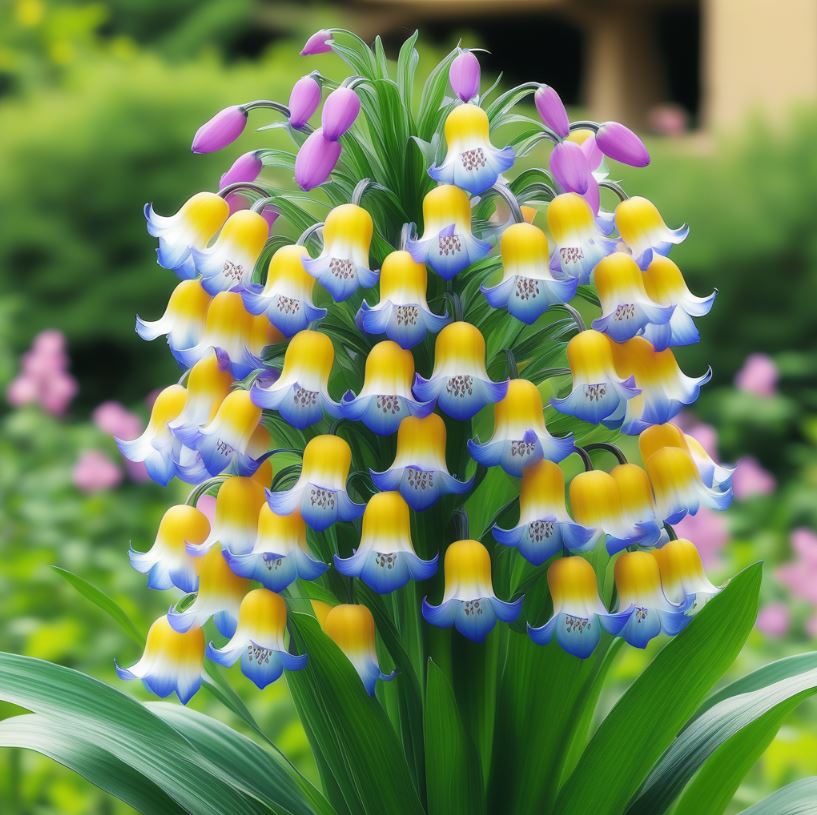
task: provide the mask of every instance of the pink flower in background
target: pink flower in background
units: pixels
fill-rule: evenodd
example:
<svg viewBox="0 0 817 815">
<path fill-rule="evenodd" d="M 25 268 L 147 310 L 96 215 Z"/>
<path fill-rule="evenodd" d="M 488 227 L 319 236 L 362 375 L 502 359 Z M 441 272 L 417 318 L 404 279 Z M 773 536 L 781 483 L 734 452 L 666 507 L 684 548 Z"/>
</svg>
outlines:
<svg viewBox="0 0 817 815">
<path fill-rule="evenodd" d="M 813 615 L 807 622 L 806 625 L 806 631 L 808 635 L 812 638 L 817 638 L 817 615 Z"/>
<path fill-rule="evenodd" d="M 736 373 L 735 384 L 738 389 L 761 397 L 770 397 L 776 394 L 779 375 L 778 370 L 773 360 L 768 355 L 761 353 L 753 353 L 747 357 L 742 368 Z"/>
<path fill-rule="evenodd" d="M 803 527 L 793 530 L 791 536 L 791 545 L 797 556 L 812 567 L 817 575 L 817 533 L 808 528 Z"/>
<path fill-rule="evenodd" d="M 769 472 L 752 456 L 744 456 L 737 461 L 732 479 L 732 486 L 735 498 L 739 500 L 758 495 L 767 495 L 773 493 L 776 488 L 776 478 Z"/>
<path fill-rule="evenodd" d="M 108 456 L 97 450 L 85 450 L 80 456 L 74 467 L 72 475 L 74 485 L 83 492 L 93 493 L 110 489 L 118 485 L 122 479 L 122 472 Z"/>
<path fill-rule="evenodd" d="M 773 603 L 762 608 L 758 615 L 756 623 L 756 628 L 769 637 L 782 637 L 788 632 L 791 620 L 789 610 L 783 603 Z"/>
<path fill-rule="evenodd" d="M 695 515 L 688 515 L 673 526 L 678 536 L 694 541 L 699 551 L 704 566 L 708 569 L 716 569 L 721 566 L 720 555 L 729 540 L 729 530 L 725 518 L 720 514 L 702 506 Z"/>
<path fill-rule="evenodd" d="M 650 129 L 656 134 L 669 137 L 682 135 L 688 129 L 689 117 L 686 111 L 678 105 L 671 103 L 664 103 L 656 106 L 649 111 L 648 118 Z"/>
<path fill-rule="evenodd" d="M 97 427 L 103 432 L 113 437 L 128 440 L 133 440 L 141 434 L 144 428 L 143 420 L 120 403 L 115 401 L 108 401 L 99 405 L 92 413 L 92 418 Z M 143 462 L 137 462 L 125 461 L 125 468 L 131 480 L 141 483 L 149 480 L 149 476 Z"/>
<path fill-rule="evenodd" d="M 795 559 L 775 569 L 775 576 L 780 583 L 789 589 L 792 595 L 811 604 L 817 608 L 817 534 L 812 530 L 805 528 L 799 528 L 791 534 L 791 542 L 795 555 Z"/>
</svg>

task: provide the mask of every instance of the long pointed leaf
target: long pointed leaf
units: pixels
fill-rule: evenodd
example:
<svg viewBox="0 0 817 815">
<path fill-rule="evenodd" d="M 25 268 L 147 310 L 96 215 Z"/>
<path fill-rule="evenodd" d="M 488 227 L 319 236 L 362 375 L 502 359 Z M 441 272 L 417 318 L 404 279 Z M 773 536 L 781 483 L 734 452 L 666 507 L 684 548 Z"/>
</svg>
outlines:
<svg viewBox="0 0 817 815">
<path fill-rule="evenodd" d="M 817 811 L 817 777 L 810 777 L 793 783 L 781 789 L 757 804 L 743 811 L 740 815 L 811 815 Z"/>
</svg>

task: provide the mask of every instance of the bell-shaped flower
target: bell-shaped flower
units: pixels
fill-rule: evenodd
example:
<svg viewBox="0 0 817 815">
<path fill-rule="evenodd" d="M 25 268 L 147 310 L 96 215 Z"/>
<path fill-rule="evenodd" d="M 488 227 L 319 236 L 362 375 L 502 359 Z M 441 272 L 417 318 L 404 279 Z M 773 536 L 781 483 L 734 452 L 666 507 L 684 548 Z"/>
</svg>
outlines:
<svg viewBox="0 0 817 815">
<path fill-rule="evenodd" d="M 333 607 L 326 613 L 321 623 L 324 632 L 340 649 L 353 665 L 369 695 L 374 695 L 377 680 L 388 681 L 394 678 L 396 673 L 384 674 L 379 665 L 376 650 L 376 631 L 374 619 L 371 612 L 366 606 L 354 604 L 342 604 Z"/>
<path fill-rule="evenodd" d="M 410 580 L 427 580 L 436 573 L 438 556 L 430 560 L 423 560 L 415 553 L 411 538 L 409 506 L 397 491 L 378 492 L 368 501 L 363 515 L 360 545 L 349 558 L 334 555 L 335 570 L 346 576 L 358 578 L 380 594 L 389 593 L 403 586 Z"/>
<path fill-rule="evenodd" d="M 434 314 L 429 308 L 426 297 L 428 278 L 426 267 L 421 263 L 416 262 L 407 250 L 393 251 L 384 259 L 380 273 L 380 298 L 377 305 L 370 307 L 365 299 L 356 316 L 356 323 L 361 330 L 370 335 L 385 334 L 387 338 L 407 349 L 412 348 L 424 339 L 428 333 L 437 333 L 449 320 L 448 316 Z"/>
<path fill-rule="evenodd" d="M 663 529 L 656 516 L 651 485 L 646 471 L 635 463 L 618 464 L 609 472 L 618 488 L 620 503 L 620 526 L 619 537 L 607 537 L 607 552 L 612 555 L 631 544 L 646 547 L 652 547 L 658 545 L 662 537 Z"/>
<path fill-rule="evenodd" d="M 686 224 L 674 230 L 667 226 L 654 204 L 646 198 L 635 196 L 620 202 L 615 211 L 615 223 L 622 240 L 631 251 L 640 268 L 645 269 L 656 254 L 667 255 L 673 246 L 682 242 L 687 237 L 689 230 Z"/>
<path fill-rule="evenodd" d="M 205 653 L 209 659 L 223 666 L 230 667 L 240 660 L 241 672 L 259 688 L 263 689 L 280 677 L 284 671 L 300 670 L 306 666 L 308 656 L 289 653 L 285 642 L 287 610 L 284 600 L 277 594 L 264 588 L 258 588 L 247 593 L 242 600 L 239 609 L 237 626 L 234 634 L 224 646 L 217 648 L 210 642 Z"/>
<path fill-rule="evenodd" d="M 705 573 L 700 554 L 694 543 L 687 539 L 680 538 L 668 542 L 662 547 L 651 552 L 659 567 L 662 587 L 667 599 L 678 605 L 690 603 L 690 609 L 698 609 L 719 592 L 721 588 L 714 586 Z"/>
<path fill-rule="evenodd" d="M 364 382 L 359 394 L 347 391 L 341 399 L 340 412 L 344 418 L 360 422 L 379 435 L 389 435 L 396 432 L 402 419 L 408 416 L 424 417 L 433 411 L 433 401 L 419 402 L 412 394 L 412 382 L 415 376 L 413 354 L 389 339 L 375 345 L 368 354 L 365 366 Z"/>
<path fill-rule="evenodd" d="M 654 302 L 667 306 L 673 306 L 674 310 L 668 323 L 646 326 L 645 336 L 659 350 L 671 346 L 683 346 L 697 343 L 700 338 L 694 319 L 708 314 L 711 309 L 717 293 L 715 292 L 706 297 L 697 297 L 690 292 L 678 266 L 668 258 L 656 253 L 644 273 L 644 282 L 647 293 Z"/>
<path fill-rule="evenodd" d="M 509 381 L 495 382 L 489 378 L 486 368 L 486 346 L 482 333 L 473 325 L 463 321 L 447 324 L 436 337 L 434 365 L 431 377 L 426 379 L 417 373 L 413 393 L 420 399 L 428 402 L 435 401 L 443 412 L 457 420 L 468 420 L 487 404 L 497 402 L 505 396 Z"/>
<path fill-rule="evenodd" d="M 276 410 L 287 423 L 298 429 L 303 429 L 321 420 L 325 413 L 335 417 L 340 415 L 337 403 L 332 400 L 328 392 L 328 383 L 334 361 L 334 349 L 330 338 L 325 334 L 310 330 L 304 330 L 295 335 L 290 342 L 285 353 L 283 368 L 279 377 L 268 384 L 266 377 L 262 376 L 254 382 L 251 391 L 252 400 L 262 408 Z"/>
<path fill-rule="evenodd" d="M 229 204 L 217 194 L 208 192 L 200 192 L 191 197 L 176 214 L 169 216 L 160 216 L 153 209 L 151 204 L 146 204 L 144 210 L 149 234 L 159 239 L 157 254 L 159 265 L 176 271 L 179 277 L 185 279 L 195 277 L 196 272 L 191 255 L 192 249 L 204 249 L 229 217 Z"/>
<path fill-rule="evenodd" d="M 176 475 L 176 465 L 175 460 L 181 444 L 168 428 L 168 424 L 180 414 L 186 401 L 186 389 L 180 385 L 173 385 L 162 390 L 154 402 L 148 424 L 143 434 L 133 440 L 115 439 L 120 451 L 125 458 L 133 462 L 143 462 L 151 479 L 164 486 Z"/>
<path fill-rule="evenodd" d="M 373 220 L 368 212 L 355 204 L 344 204 L 333 208 L 326 218 L 323 229 L 323 249 L 316 259 L 304 258 L 302 262 L 307 272 L 322 284 L 336 302 L 347 300 L 358 288 L 370 288 L 377 282 L 378 273 L 370 268 L 369 251 L 373 235 Z"/>
<path fill-rule="evenodd" d="M 151 341 L 166 334 L 168 344 L 174 353 L 177 349 L 187 348 L 198 343 L 204 332 L 207 313 L 211 299 L 198 280 L 185 280 L 178 284 L 170 296 L 165 312 L 157 321 L 146 321 L 137 316 L 136 321 L 136 333 L 144 340 Z"/>
<path fill-rule="evenodd" d="M 452 62 L 449 68 L 449 81 L 452 88 L 462 102 L 469 102 L 479 94 L 481 69 L 478 59 L 471 50 L 458 48 L 458 54 Z"/>
<path fill-rule="evenodd" d="M 623 515 L 622 498 L 618 483 L 611 474 L 599 469 L 577 474 L 570 482 L 569 490 L 571 513 L 574 521 L 590 533 L 582 548 L 574 551 L 585 552 L 591 551 L 605 537 L 608 552 L 620 551 L 630 543 Z"/>
<path fill-rule="evenodd" d="M 514 379 L 509 382 L 506 394 L 494 407 L 494 428 L 492 436 L 488 442 L 481 444 L 475 440 L 468 440 L 468 451 L 476 461 L 486 467 L 499 466 L 509 475 L 520 477 L 526 467 L 542 459 L 558 462 L 572 453 L 574 448 L 573 434 L 563 437 L 553 437 L 547 430 L 544 417 L 544 409 L 540 392 L 532 382 L 524 379 Z"/>
<path fill-rule="evenodd" d="M 505 529 L 495 525 L 492 529 L 492 535 L 497 542 L 503 545 L 517 548 L 522 556 L 532 564 L 538 566 L 565 549 L 569 551 L 583 551 L 596 532 L 570 520 L 565 505 L 565 484 L 563 472 L 558 465 L 544 458 L 526 467 L 522 475 L 520 494 L 520 512 L 518 524 L 510 529 Z"/>
<path fill-rule="evenodd" d="M 579 284 L 588 284 L 594 269 L 600 260 L 615 250 L 615 243 L 605 238 L 598 226 L 591 207 L 583 197 L 575 193 L 564 193 L 553 199 L 547 206 L 547 218 L 548 228 L 555 244 L 556 250 L 554 259 L 565 276 L 576 279 Z"/>
<path fill-rule="evenodd" d="M 571 392 L 567 397 L 551 399 L 551 406 L 561 412 L 594 424 L 602 423 L 611 428 L 619 426 L 624 418 L 627 402 L 639 393 L 633 377 L 621 378 L 616 371 L 611 343 L 607 336 L 594 330 L 585 330 L 574 336 L 567 344 L 567 357 L 573 379 Z"/>
<path fill-rule="evenodd" d="M 287 106 L 290 112 L 289 124 L 296 129 L 303 128 L 316 110 L 321 101 L 321 86 L 312 74 L 300 77 L 295 83 L 292 88 Z"/>
<path fill-rule="evenodd" d="M 396 455 L 390 468 L 382 472 L 369 471 L 378 491 L 398 491 L 412 509 L 422 511 L 433 505 L 440 496 L 448 494 L 464 494 L 473 487 L 474 478 L 462 482 L 449 473 L 445 459 L 446 437 L 445 424 L 439 415 L 433 413 L 421 418 L 410 416 L 403 419 L 398 429 Z"/>
<path fill-rule="evenodd" d="M 168 423 L 169 429 L 185 444 L 191 444 L 195 440 L 200 429 L 214 418 L 218 409 L 230 392 L 233 381 L 231 373 L 222 368 L 215 353 L 211 352 L 200 360 L 190 369 L 186 384 L 186 397 L 184 406 L 178 416 Z"/>
<path fill-rule="evenodd" d="M 503 232 L 500 241 L 500 250 L 503 267 L 502 281 L 493 287 L 484 286 L 479 287 L 492 308 L 506 308 L 508 313 L 527 324 L 532 324 L 552 305 L 566 303 L 574 296 L 578 283 L 575 278 L 555 279 L 551 272 L 549 243 L 544 232 L 532 224 L 523 222 L 512 224 Z"/>
<path fill-rule="evenodd" d="M 691 620 L 687 613 L 691 605 L 691 599 L 686 599 L 678 605 L 669 601 L 662 588 L 660 571 L 656 560 L 650 553 L 636 551 L 622 554 L 615 562 L 614 574 L 619 612 L 627 615 L 626 621 L 617 635 L 634 647 L 645 648 L 652 639 L 662 633 L 673 636 L 680 632 Z"/>
<path fill-rule="evenodd" d="M 341 85 L 331 92 L 324 103 L 321 116 L 321 126 L 324 137 L 330 141 L 335 142 L 350 129 L 360 112 L 361 102 L 356 92 L 347 86 Z"/>
<path fill-rule="evenodd" d="M 431 605 L 425 597 L 422 606 L 422 613 L 427 622 L 440 627 L 454 627 L 463 635 L 475 642 L 482 642 L 498 621 L 510 623 L 516 620 L 521 611 L 523 596 L 511 602 L 500 601 L 495 595 L 492 584 L 490 552 L 477 540 L 464 539 L 450 544 L 445 553 L 444 562 L 445 589 L 442 602 L 438 605 Z"/>
<path fill-rule="evenodd" d="M 197 628 L 201 628 L 212 618 L 217 629 L 224 637 L 232 637 L 235 631 L 240 603 L 250 587 L 249 581 L 239 577 L 232 572 L 224 557 L 220 546 L 214 546 L 200 559 L 199 570 L 199 587 L 194 600 L 182 610 L 172 606 L 167 615 L 168 622 L 173 629 L 182 633 Z"/>
<path fill-rule="evenodd" d="M 553 604 L 553 616 L 541 627 L 528 627 L 529 636 L 538 645 L 547 645 L 555 638 L 559 645 L 570 654 L 583 659 L 589 657 L 600 641 L 602 628 L 614 635 L 618 633 L 626 621 L 626 614 L 609 613 L 602 603 L 598 591 L 596 574 L 588 561 L 578 556 L 559 558 L 548 567 L 547 580 Z"/>
<path fill-rule="evenodd" d="M 209 552 L 215 545 L 221 548 L 225 557 L 229 554 L 242 554 L 252 550 L 257 536 L 260 509 L 265 505 L 265 490 L 256 480 L 248 477 L 234 476 L 228 478 L 220 485 L 216 498 L 214 517 L 210 531 L 204 540 L 198 543 L 189 540 L 186 549 L 188 554 L 194 557 L 200 557 Z"/>
<path fill-rule="evenodd" d="M 353 521 L 363 514 L 365 506 L 352 501 L 347 492 L 346 485 L 351 465 L 351 448 L 340 436 L 326 434 L 313 437 L 306 445 L 303 452 L 303 465 L 299 479 L 291 489 L 285 491 L 267 492 L 267 502 L 275 514 L 287 515 L 299 509 L 308 526 L 316 531 L 323 531 L 338 521 Z"/>
<path fill-rule="evenodd" d="M 258 514 L 257 523 L 257 533 L 251 550 L 236 554 L 225 550 L 224 555 L 231 568 L 237 575 L 260 582 L 264 587 L 273 591 L 282 591 L 297 579 L 314 580 L 325 572 L 328 566 L 312 556 L 307 545 L 306 525 L 298 509 L 288 515 L 276 515 L 268 505 L 264 504 Z"/>
<path fill-rule="evenodd" d="M 405 247 L 416 261 L 431 267 L 435 273 L 448 281 L 469 266 L 485 257 L 491 250 L 491 244 L 475 237 L 472 231 L 471 205 L 467 194 L 457 186 L 443 184 L 426 193 L 423 202 L 423 217 L 424 229 L 421 237 L 408 239 Z"/>
<path fill-rule="evenodd" d="M 616 252 L 600 260 L 594 271 L 593 278 L 601 303 L 602 315 L 593 321 L 592 326 L 595 330 L 606 333 L 616 342 L 623 342 L 641 333 L 650 325 L 664 325 L 671 319 L 673 306 L 662 306 L 650 299 L 646 292 L 642 272 L 631 256 L 622 252 Z"/>
<path fill-rule="evenodd" d="M 326 309 L 316 307 L 312 300 L 315 279 L 306 272 L 302 261 L 309 256 L 307 249 L 299 245 L 288 245 L 280 248 L 275 252 L 269 263 L 265 285 L 250 284 L 242 293 L 244 304 L 247 310 L 254 315 L 264 314 L 275 327 L 288 337 L 306 329 L 310 323 L 321 320 L 327 313 Z"/>
<path fill-rule="evenodd" d="M 120 679 L 127 680 L 141 679 L 147 691 L 164 698 L 175 692 L 181 703 L 186 704 L 198 690 L 201 684 L 205 649 L 204 635 L 201 628 L 191 628 L 184 632 L 178 632 L 171 627 L 166 616 L 162 616 L 153 623 L 148 631 L 144 652 L 140 660 L 129 668 L 123 668 L 116 664 L 116 672 Z"/>
<path fill-rule="evenodd" d="M 331 141 L 324 136 L 322 128 L 317 128 L 307 138 L 298 151 L 295 161 L 294 172 L 295 181 L 305 192 L 323 184 L 328 178 L 336 165 L 341 153 L 341 144 L 337 141 Z"/>
<path fill-rule="evenodd" d="M 444 129 L 447 152 L 442 164 L 429 168 L 428 173 L 436 181 L 443 184 L 452 184 L 478 196 L 494 185 L 501 174 L 512 166 L 515 156 L 513 148 L 508 146 L 500 150 L 491 144 L 489 136 L 489 120 L 485 111 L 477 105 L 466 103 L 454 107 L 446 118 Z"/>
<path fill-rule="evenodd" d="M 140 552 L 131 548 L 129 552 L 130 564 L 137 572 L 148 575 L 147 586 L 153 589 L 164 590 L 176 587 L 187 593 L 196 591 L 198 586 L 197 562 L 186 550 L 187 542 L 197 546 L 206 540 L 210 532 L 210 524 L 206 516 L 194 507 L 182 504 L 170 507 L 164 514 L 159 524 L 154 543 L 147 552 Z"/>
<path fill-rule="evenodd" d="M 265 488 L 269 488 L 273 478 L 273 470 L 271 460 L 267 455 L 273 447 L 270 432 L 260 423 L 250 438 L 247 449 L 247 454 L 252 458 L 258 460 L 263 458 L 259 466 L 250 477 Z"/>
<path fill-rule="evenodd" d="M 200 249 L 194 248 L 191 253 L 196 270 L 201 276 L 201 284 L 209 294 L 214 295 L 223 291 L 242 290 L 250 284 L 255 266 L 269 235 L 269 225 L 260 213 L 249 210 L 240 210 L 229 216 L 213 245 Z"/>
</svg>

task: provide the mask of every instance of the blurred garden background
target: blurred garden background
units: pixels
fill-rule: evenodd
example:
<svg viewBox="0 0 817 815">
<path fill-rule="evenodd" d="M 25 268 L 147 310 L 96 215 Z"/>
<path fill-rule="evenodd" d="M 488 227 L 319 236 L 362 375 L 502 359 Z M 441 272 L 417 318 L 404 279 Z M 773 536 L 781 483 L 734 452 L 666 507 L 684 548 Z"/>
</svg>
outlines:
<svg viewBox="0 0 817 815">
<path fill-rule="evenodd" d="M 692 236 L 672 255 L 699 296 L 720 289 L 714 310 L 701 324 L 702 343 L 680 354 L 683 370 L 698 375 L 711 363 L 715 375 L 684 424 L 706 447 L 737 467 L 734 507 L 723 517 L 703 511 L 679 527 L 699 544 L 715 582 L 758 558 L 766 562 L 761 617 L 739 670 L 814 647 L 817 629 L 817 230 L 817 4 L 810 0 L 703 0 L 699 2 L 546 0 L 467 3 L 451 0 L 316 3 L 255 0 L 3 0 L 0 23 L 0 390 L 5 396 L 0 411 L 0 649 L 51 659 L 114 682 L 113 661 L 135 658 L 134 646 L 51 567 L 64 567 L 105 588 L 142 628 L 164 609 L 127 565 L 127 546 L 147 547 L 165 508 L 185 493 L 170 496 L 121 459 L 111 436 L 135 437 L 145 424 L 152 390 L 178 378 L 165 348 L 140 342 L 133 329 L 136 312 L 152 320 L 161 313 L 176 276 L 157 267 L 140 209 L 147 200 L 167 214 L 198 189 L 216 189 L 219 176 L 238 153 L 285 138 L 273 131 L 247 137 L 227 155 L 193 156 L 188 148 L 196 127 L 225 105 L 262 97 L 286 101 L 295 79 L 317 67 L 329 76 L 341 69 L 332 56 L 299 60 L 301 43 L 317 28 L 346 25 L 368 39 L 380 30 L 389 52 L 416 27 L 433 57 L 464 41 L 491 51 L 481 59 L 487 74 L 505 70 L 506 82 L 543 81 L 555 86 L 577 114 L 616 118 L 645 132 L 654 161 L 649 171 L 621 171 L 628 190 L 654 199 L 670 225 L 690 224 Z M 72 815 L 127 811 L 71 774 L 32 754 L 0 752 L 0 812 Z M 765 791 L 817 770 L 817 707 L 807 703 L 782 730 L 737 800 L 747 805 Z M 304 737 L 282 684 L 246 696 L 246 702 L 291 759 L 313 773 Z M 626 652 L 616 667 L 622 682 L 637 671 L 649 653 Z M 200 695 L 193 705 L 213 710 L 216 702 Z"/>
</svg>

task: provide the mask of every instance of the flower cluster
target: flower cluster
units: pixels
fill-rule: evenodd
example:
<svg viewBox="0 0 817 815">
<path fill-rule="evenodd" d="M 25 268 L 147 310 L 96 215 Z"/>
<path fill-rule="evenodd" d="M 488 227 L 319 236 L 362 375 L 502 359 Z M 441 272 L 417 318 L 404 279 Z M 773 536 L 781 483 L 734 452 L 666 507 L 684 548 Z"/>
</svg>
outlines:
<svg viewBox="0 0 817 815">
<path fill-rule="evenodd" d="M 419 221 L 391 228 L 383 207 L 361 203 L 368 190 L 394 204 L 394 191 L 363 178 L 352 190 L 341 146 L 358 151 L 353 125 L 370 79 L 352 75 L 326 97 L 318 130 L 307 125 L 327 81 L 313 73 L 297 82 L 288 105 L 256 101 L 222 111 L 197 132 L 193 152 L 218 150 L 239 136 L 252 108 L 282 111 L 298 147 L 293 176 L 304 191 L 327 183 L 328 215 L 294 241 L 270 232 L 270 208 L 292 220 L 293 203 L 258 180 L 266 154 L 238 160 L 219 193 L 199 192 L 168 218 L 146 208 L 149 233 L 158 239 L 158 262 L 182 277 L 159 320 L 136 322 L 145 340 L 164 336 L 185 375 L 160 393 L 144 434 L 119 446 L 163 485 L 175 477 L 196 485 L 187 504 L 168 509 L 149 551 L 131 551 L 131 563 L 153 587 L 191 594 L 153 624 L 142 660 L 120 675 L 141 678 L 152 691 L 188 699 L 199 685 L 204 657 L 240 669 L 261 688 L 306 661 L 287 640 L 288 610 L 331 566 L 350 583 L 386 595 L 413 581 L 430 581 L 420 612 L 427 622 L 481 642 L 497 624 L 518 621 L 525 601 L 505 579 L 494 588 L 499 558 L 515 548 L 532 576 L 547 579 L 553 614 L 541 622 L 542 608 L 526 609 L 533 643 L 557 642 L 575 656 L 588 657 L 605 631 L 641 648 L 657 635 L 680 632 L 693 609 L 718 590 L 707 580 L 694 542 L 676 538 L 671 525 L 703 507 L 722 509 L 731 501 L 731 473 L 671 421 L 710 377 L 683 374 L 672 349 L 699 340 L 695 319 L 707 313 L 715 296 L 695 297 L 668 252 L 688 231 L 667 227 L 654 204 L 607 181 L 604 158 L 644 167 L 650 159 L 638 136 L 618 123 L 570 122 L 560 99 L 549 86 L 528 86 L 542 120 L 537 140 L 552 143 L 546 179 L 520 192 L 504 179 L 518 151 L 492 143 L 492 120 L 480 97 L 479 63 L 473 52 L 462 50 L 451 56 L 449 76 L 456 99 L 445 102 L 426 175 L 410 179 L 421 194 L 400 204 Z M 363 603 L 311 604 L 324 632 L 347 654 L 370 694 L 384 674 L 377 657 L 375 619 Z M 478 540 L 468 533 L 466 500 L 494 500 L 480 485 L 492 469 L 518 481 L 518 509 L 500 510 Z M 613 444 L 576 444 L 592 424 L 638 437 L 641 463 L 629 463 Z M 568 391 L 547 401 L 544 375 L 537 358 L 566 353 L 571 379 Z M 515 347 L 529 326 L 546 338 L 517 366 Z M 338 31 L 321 31 L 305 45 L 304 55 L 332 51 Z M 601 305 L 589 328 L 570 301 L 580 293 Z M 602 600 L 603 570 L 611 559 L 617 600 L 612 611 Z M 273 472 L 273 458 L 293 441 L 301 462 Z M 471 420 L 486 409 L 494 414 L 491 434 L 479 438 Z M 194 505 L 204 492 L 217 495 L 212 523 Z M 224 643 L 206 645 L 202 628 L 211 621 Z M 592 455 L 618 455 L 612 470 L 599 469 Z M 510 221 L 484 207 L 502 201 L 509 205 Z M 545 412 L 573 431 L 553 435 Z M 507 350 L 507 377 L 498 372 L 495 357 Z M 556 337 L 552 310 L 568 312 Z M 249 209 L 232 206 L 231 195 L 254 200 Z M 612 212 L 601 208 L 610 194 L 620 199 Z M 566 460 L 586 468 L 570 478 Z M 534 223 L 541 207 L 548 230 Z"/>
</svg>

